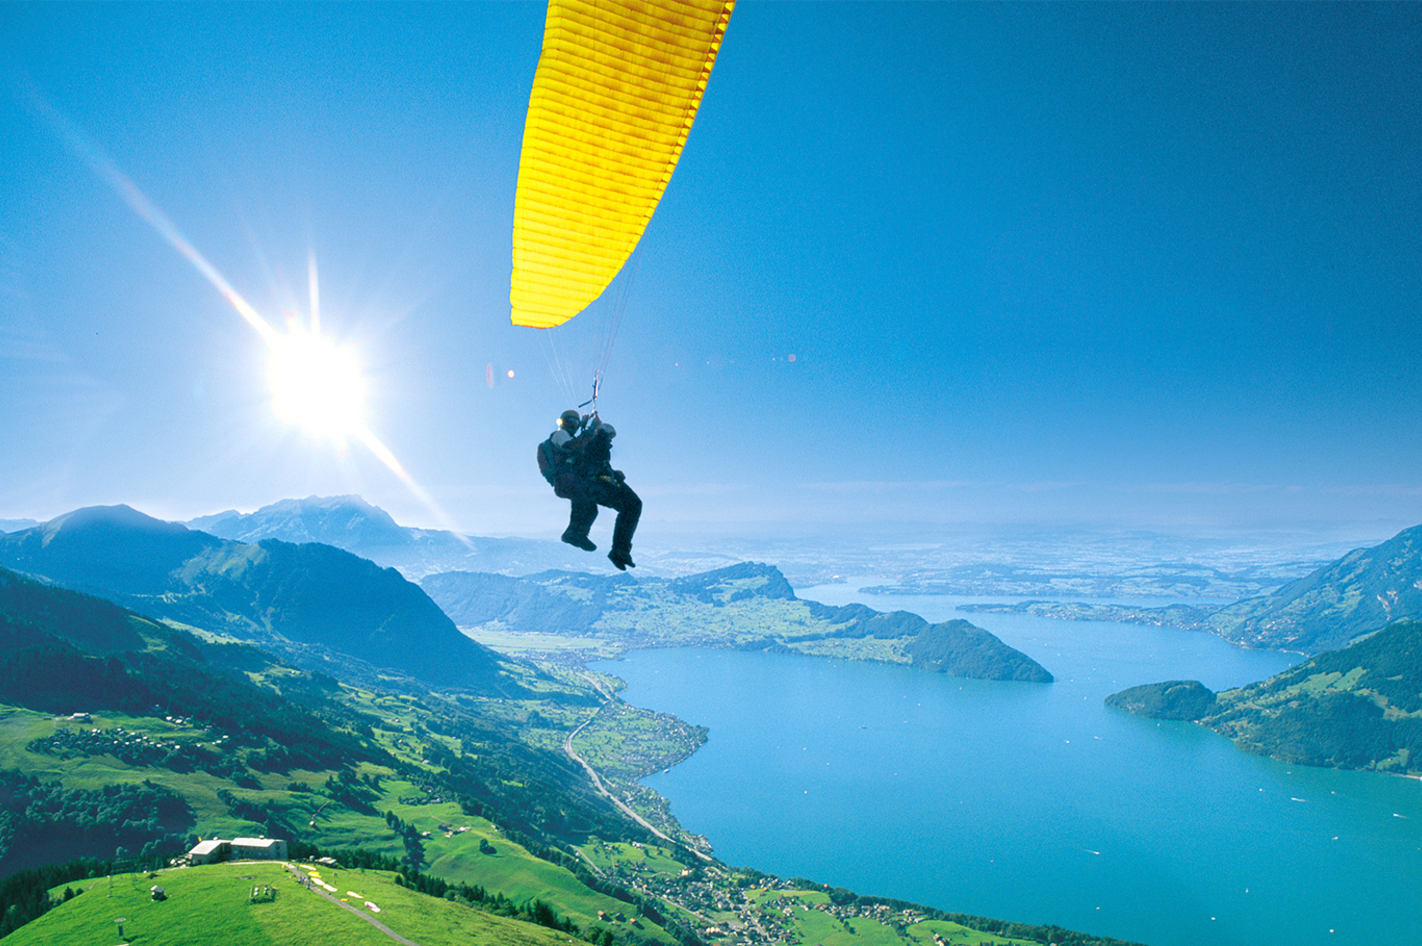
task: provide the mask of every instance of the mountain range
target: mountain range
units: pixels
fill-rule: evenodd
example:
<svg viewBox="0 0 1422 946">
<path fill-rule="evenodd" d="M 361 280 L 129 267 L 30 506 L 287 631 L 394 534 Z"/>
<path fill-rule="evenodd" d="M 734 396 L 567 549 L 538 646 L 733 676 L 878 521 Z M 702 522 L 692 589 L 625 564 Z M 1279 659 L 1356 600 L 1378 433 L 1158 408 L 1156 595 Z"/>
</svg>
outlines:
<svg viewBox="0 0 1422 946">
<path fill-rule="evenodd" d="M 605 637 L 624 649 L 636 646 L 703 645 L 890 660 L 956 676 L 1049 683 L 1053 676 L 1037 662 L 964 620 L 930 623 L 908 612 L 881 614 L 859 604 L 836 608 L 798 600 L 786 578 L 772 566 L 744 563 L 678 579 L 552 571 L 532 580 L 486 573 L 447 572 L 426 576 L 424 588 L 349 551 L 312 541 L 297 544 L 269 537 L 249 544 L 150 517 L 127 506 L 83 508 L 27 530 L 0 535 L 0 567 L 104 598 L 141 613 L 258 645 L 299 666 L 377 685 L 384 674 L 399 672 L 429 685 L 489 693 L 515 688 L 497 655 L 457 628 L 495 623 L 506 629 L 567 637 L 582 634 Z M 406 533 L 383 512 L 347 499 L 327 505 L 293 504 L 286 534 L 341 533 L 353 546 L 388 547 Z"/>
<path fill-rule="evenodd" d="M 589 556 L 560 542 L 520 538 L 497 538 L 465 535 L 449 531 L 402 527 L 385 511 L 356 495 L 281 500 L 247 514 L 231 510 L 190 520 L 186 526 L 223 538 L 249 544 L 271 539 L 297 544 L 316 542 L 339 548 L 387 567 L 394 567 L 412 581 L 437 572 L 464 570 L 508 574 L 528 574 L 554 569 L 612 569 L 601 556 Z"/>
<path fill-rule="evenodd" d="M 150 517 L 125 506 L 83 508 L 31 529 L 0 535 L 0 565 L 30 576 L 111 600 L 138 612 L 259 644 L 302 666 L 328 670 L 338 663 L 352 676 L 373 680 L 388 669 L 401 672 L 432 685 L 487 690 L 498 688 L 501 659 L 460 632 L 423 591 L 392 568 L 383 568 L 344 550 L 316 543 L 298 545 L 270 539 L 253 544 L 232 541 Z"/>
<path fill-rule="evenodd" d="M 1400 619 L 1422 619 L 1422 525 L 1405 530 L 1377 547 L 1356 550 L 1268 593 L 1246 598 L 1221 608 L 1179 603 L 1161 607 L 1054 600 L 1034 600 L 1005 603 L 971 603 L 958 606 L 965 613 L 1023 613 L 1075 621 L 1108 621 L 1209 631 L 1241 646 L 1312 654 L 1341 647 Z"/>
</svg>

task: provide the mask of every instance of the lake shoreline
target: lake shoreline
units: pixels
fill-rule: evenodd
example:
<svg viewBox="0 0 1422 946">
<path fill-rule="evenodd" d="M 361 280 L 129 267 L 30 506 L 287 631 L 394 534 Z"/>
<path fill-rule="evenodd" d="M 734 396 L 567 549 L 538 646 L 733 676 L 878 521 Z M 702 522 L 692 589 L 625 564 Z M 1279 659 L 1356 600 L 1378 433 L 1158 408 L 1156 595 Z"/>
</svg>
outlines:
<svg viewBox="0 0 1422 946">
<path fill-rule="evenodd" d="M 1344 917 L 1313 920 L 1362 896 L 1317 888 L 1347 883 L 1316 858 L 1353 857 L 1327 838 L 1369 838 L 1356 853 L 1392 863 L 1382 888 L 1422 881 L 1422 870 L 1394 849 L 1414 826 L 1391 815 L 1422 818 L 1422 805 L 1406 783 L 1364 778 L 1378 773 L 1309 769 L 1252 756 L 1200 726 L 1164 730 L 1104 707 L 1104 695 L 1146 678 L 1165 679 L 1186 664 L 1219 688 L 1268 677 L 1289 664 L 1289 655 L 1241 649 L 1212 635 L 1137 626 L 1094 626 L 1010 617 L 987 629 L 1059 674 L 1054 686 L 1040 688 L 915 673 L 896 665 L 702 649 L 634 650 L 602 668 L 625 682 L 622 699 L 710 728 L 710 739 L 682 762 L 639 781 L 665 798 L 682 830 L 708 838 L 722 862 L 752 864 L 778 876 L 800 876 L 922 904 L 946 904 L 976 915 L 1021 918 L 1162 946 L 1221 939 L 1231 929 L 1239 941 L 1275 941 L 1280 931 L 1304 946 L 1336 942 L 1325 929 L 1348 930 L 1356 943 L 1393 943 L 1375 932 L 1405 928 L 1385 904 L 1367 932 Z M 1371 798 L 1379 817 L 1353 826 L 1328 823 L 1304 849 L 1238 858 L 1234 840 L 1259 831 L 1218 819 L 1182 833 L 1205 809 L 1284 826 L 1302 817 L 1358 821 L 1359 813 L 1337 798 Z M 1144 878 L 1190 870 L 1175 899 L 1161 903 Z M 882 837 L 899 837 L 893 866 L 858 844 Z M 1142 807 L 1153 813 L 1148 833 L 1119 819 Z M 920 745 L 935 745 L 936 764 L 921 770 Z M 954 850 L 951 870 L 933 855 L 935 850 Z M 1264 876 L 1272 872 L 1298 878 L 1281 886 Z M 888 602 L 874 601 L 927 610 L 919 600 Z M 1055 773 L 1050 787 L 1039 784 L 1043 770 Z M 1209 903 L 1197 912 L 1180 904 Z M 1312 797 L 1312 807 L 1288 800 Z"/>
</svg>

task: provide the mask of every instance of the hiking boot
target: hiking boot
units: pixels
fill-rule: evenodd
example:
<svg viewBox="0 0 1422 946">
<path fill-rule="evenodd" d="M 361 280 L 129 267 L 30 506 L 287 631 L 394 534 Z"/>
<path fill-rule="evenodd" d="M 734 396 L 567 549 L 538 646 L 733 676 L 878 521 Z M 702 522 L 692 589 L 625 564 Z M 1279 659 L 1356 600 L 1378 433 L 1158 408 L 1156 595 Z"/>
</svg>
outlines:
<svg viewBox="0 0 1422 946">
<path fill-rule="evenodd" d="M 566 531 L 561 537 L 561 541 L 579 548 L 585 551 L 595 551 L 597 547 L 589 538 L 587 535 L 577 536 L 571 535 Z"/>
<path fill-rule="evenodd" d="M 614 549 L 608 555 L 609 560 L 620 570 L 625 571 L 627 567 L 636 567 L 635 562 L 631 559 L 630 552 Z"/>
</svg>

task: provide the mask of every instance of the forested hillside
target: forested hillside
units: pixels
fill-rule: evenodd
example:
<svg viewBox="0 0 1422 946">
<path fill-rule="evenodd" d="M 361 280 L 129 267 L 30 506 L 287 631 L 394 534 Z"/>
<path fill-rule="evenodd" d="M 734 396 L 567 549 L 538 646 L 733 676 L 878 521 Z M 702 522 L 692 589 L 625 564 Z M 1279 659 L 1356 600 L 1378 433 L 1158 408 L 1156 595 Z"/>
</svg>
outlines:
<svg viewBox="0 0 1422 946">
<path fill-rule="evenodd" d="M 0 568 L 0 703 L 50 714 L 56 721 L 42 726 L 34 714 L 15 714 L 5 736 L 29 733 L 9 754 L 42 774 L 64 774 L 70 762 L 110 760 L 98 770 L 129 780 L 148 777 L 207 798 L 228 793 L 223 805 L 242 820 L 264 826 L 273 819 L 299 836 L 304 802 L 263 797 L 255 808 L 243 799 L 245 791 L 288 782 L 294 773 L 319 773 L 351 788 L 330 787 L 331 799 L 375 813 L 353 773 L 375 766 L 405 775 L 465 802 L 474 812 L 495 814 L 521 832 L 547 840 L 612 829 L 621 819 L 588 787 L 580 770 L 561 754 L 524 745 L 512 729 L 444 701 L 423 709 L 417 731 L 404 722 L 397 731 L 423 733 L 414 766 L 409 737 L 382 735 L 375 727 L 393 725 L 370 712 L 351 691 L 324 674 L 300 671 L 243 644 L 206 643 L 89 595 L 38 583 Z M 551 696 L 578 704 L 582 697 L 556 689 Z M 112 856 L 112 846 L 80 852 L 90 856 Z M 105 715 L 106 725 L 69 719 Z"/>
<path fill-rule="evenodd" d="M 1400 621 L 1348 647 L 1320 654 L 1268 680 L 1219 694 L 1217 704 L 1201 723 L 1233 739 L 1241 748 L 1295 763 L 1343 768 L 1364 768 L 1422 775 L 1422 621 Z"/>
<path fill-rule="evenodd" d="M 1197 681 L 1176 681 L 1135 687 L 1107 697 L 1107 704 L 1150 718 L 1194 720 L 1232 739 L 1242 749 L 1290 762 L 1318 766 L 1422 774 L 1422 621 L 1400 621 L 1349 646 L 1318 655 L 1264 681 L 1214 695 Z"/>
</svg>

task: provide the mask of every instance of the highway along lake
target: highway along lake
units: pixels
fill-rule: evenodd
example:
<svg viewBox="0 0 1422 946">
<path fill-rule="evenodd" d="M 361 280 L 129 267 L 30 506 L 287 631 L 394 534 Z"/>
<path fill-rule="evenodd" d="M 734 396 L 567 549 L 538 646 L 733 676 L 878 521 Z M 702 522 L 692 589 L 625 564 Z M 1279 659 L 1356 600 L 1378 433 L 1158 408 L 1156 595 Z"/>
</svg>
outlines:
<svg viewBox="0 0 1422 946">
<path fill-rule="evenodd" d="M 710 727 L 710 740 L 688 760 L 645 781 L 667 798 L 683 827 L 708 837 L 723 862 L 960 912 L 1060 926 L 1159 946 L 1376 945 L 1415 942 L 1422 909 L 1422 783 L 1414 779 L 1295 766 L 1240 752 L 1226 739 L 1192 724 L 1141 719 L 1103 706 L 1105 696 L 1131 685 L 1194 678 L 1217 690 L 1266 678 L 1301 658 L 1239 648 L 1208 634 L 1164 628 L 955 611 L 964 598 L 861 595 L 852 584 L 798 589 L 799 597 L 838 605 L 858 600 L 879 611 L 910 610 L 936 622 L 964 616 L 1042 663 L 1058 680 L 1048 685 L 965 680 L 897 666 L 807 657 L 699 649 L 643 650 L 598 667 L 628 681 L 625 700 Z"/>
</svg>

